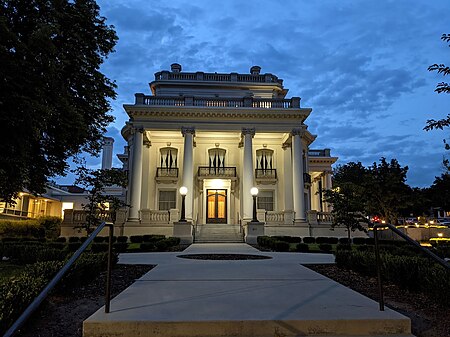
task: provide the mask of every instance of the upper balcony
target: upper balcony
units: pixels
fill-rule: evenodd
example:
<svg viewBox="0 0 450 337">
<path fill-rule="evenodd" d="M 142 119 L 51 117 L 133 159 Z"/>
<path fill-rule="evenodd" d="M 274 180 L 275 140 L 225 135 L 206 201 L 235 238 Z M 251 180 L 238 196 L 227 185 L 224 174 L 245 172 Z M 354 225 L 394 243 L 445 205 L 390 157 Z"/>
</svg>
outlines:
<svg viewBox="0 0 450 337">
<path fill-rule="evenodd" d="M 237 179 L 236 168 L 237 167 L 218 167 L 204 166 L 200 166 L 198 169 L 198 178 L 201 179 L 213 178 L 222 179 L 228 179 L 235 180 Z"/>
<path fill-rule="evenodd" d="M 239 108 L 287 109 L 300 109 L 300 97 L 293 97 L 289 99 L 271 98 L 273 99 L 264 98 L 242 97 L 204 97 L 182 96 L 157 96 L 145 95 L 142 93 L 137 93 L 135 96 L 135 105 L 162 106 L 176 106 L 183 107 L 187 106 L 202 107 Z"/>
</svg>

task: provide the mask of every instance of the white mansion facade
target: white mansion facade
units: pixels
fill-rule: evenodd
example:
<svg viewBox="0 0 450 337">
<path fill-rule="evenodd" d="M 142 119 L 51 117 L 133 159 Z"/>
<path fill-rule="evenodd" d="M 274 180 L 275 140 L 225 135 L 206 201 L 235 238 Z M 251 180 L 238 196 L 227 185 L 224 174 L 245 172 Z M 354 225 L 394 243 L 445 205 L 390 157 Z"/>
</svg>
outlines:
<svg viewBox="0 0 450 337">
<path fill-rule="evenodd" d="M 122 130 L 122 135 L 128 143 L 124 154 L 119 156 L 130 176 L 126 199 L 130 207 L 123 221 L 121 233 L 125 235 L 140 234 L 157 234 L 174 235 L 174 225 L 179 221 L 182 197 L 178 191 L 183 186 L 187 188 L 185 199 L 185 215 L 188 222 L 198 229 L 208 225 L 224 229 L 238 225 L 245 230 L 247 223 L 252 219 L 253 201 L 250 191 L 253 186 L 259 189 L 257 200 L 257 219 L 264 223 L 264 234 L 269 235 L 340 235 L 345 237 L 345 233 L 330 232 L 329 206 L 321 200 L 320 190 L 331 188 L 331 166 L 338 158 L 330 156 L 330 149 L 310 149 L 316 137 L 310 133 L 305 122 L 313 109 L 300 107 L 300 97 L 285 98 L 288 90 L 283 87 L 283 80 L 272 74 L 261 74 L 259 66 L 253 66 L 248 74 L 228 73 L 183 72 L 180 64 L 171 64 L 171 71 L 163 71 L 155 73 L 155 80 L 150 83 L 151 95 L 140 93 L 135 94 L 135 103 L 123 105 L 130 119 Z"/>
</svg>

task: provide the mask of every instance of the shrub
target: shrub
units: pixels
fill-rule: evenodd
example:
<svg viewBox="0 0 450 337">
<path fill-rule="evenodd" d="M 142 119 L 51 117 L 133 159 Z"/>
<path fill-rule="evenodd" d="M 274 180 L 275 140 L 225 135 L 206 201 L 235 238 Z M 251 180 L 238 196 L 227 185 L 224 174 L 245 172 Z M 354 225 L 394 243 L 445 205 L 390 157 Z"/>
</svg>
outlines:
<svg viewBox="0 0 450 337">
<path fill-rule="evenodd" d="M 69 242 L 67 247 L 69 251 L 74 252 L 81 247 L 82 243 L 80 242 Z"/>
<path fill-rule="evenodd" d="M 365 238 L 365 244 L 369 245 L 373 245 L 375 244 L 374 239 L 375 238 Z"/>
<path fill-rule="evenodd" d="M 296 245 L 296 251 L 301 252 L 308 252 L 309 250 L 309 248 L 308 244 L 302 243 L 300 243 Z"/>
<path fill-rule="evenodd" d="M 58 238 L 61 232 L 61 228 L 62 218 L 54 216 L 44 216 L 36 219 L 39 225 L 40 226 L 44 228 L 46 238 Z"/>
<path fill-rule="evenodd" d="M 59 242 L 66 243 L 67 241 L 66 237 L 59 237 L 54 240 L 55 242 Z"/>
<path fill-rule="evenodd" d="M 80 238 L 75 236 L 70 236 L 72 237 L 69 237 L 68 241 L 69 243 L 80 242 Z"/>
<path fill-rule="evenodd" d="M 435 249 L 435 253 L 442 258 L 450 258 L 450 245 L 438 245 Z"/>
<path fill-rule="evenodd" d="M 133 243 L 142 243 L 143 241 L 143 236 L 141 235 L 137 235 L 133 236 L 130 236 L 130 242 Z"/>
<path fill-rule="evenodd" d="M 347 245 L 351 243 L 351 242 L 352 241 L 347 238 L 339 238 L 338 240 L 339 244 Z"/>
<path fill-rule="evenodd" d="M 51 217 L 48 216 L 35 219 L 23 220 L 0 220 L 0 236 L 6 235 L 13 237 L 43 238 L 47 237 L 50 238 L 55 238 L 59 236 L 60 232 L 60 227 L 62 219 L 58 217 Z"/>
<path fill-rule="evenodd" d="M 169 244 L 167 240 L 165 239 L 163 240 L 161 240 L 154 242 L 154 246 L 155 246 L 157 251 L 165 251 L 169 246 Z"/>
<path fill-rule="evenodd" d="M 325 244 L 330 243 L 329 240 L 329 238 L 327 237 L 317 237 L 316 239 L 316 243 L 319 244 Z"/>
<path fill-rule="evenodd" d="M 63 260 L 67 256 L 67 251 L 59 249 L 54 248 L 47 245 L 34 245 L 19 243 L 10 243 L 3 245 L 3 255 L 13 260 L 19 264 L 30 264 L 41 261 L 53 261 L 51 260 L 59 261 Z"/>
<path fill-rule="evenodd" d="M 350 250 L 350 251 L 352 250 L 352 246 L 349 244 L 343 244 L 341 243 L 336 246 L 336 251 L 339 250 Z M 361 247 L 360 245 L 359 247 Z"/>
<path fill-rule="evenodd" d="M 93 242 L 91 246 L 91 251 L 94 253 L 107 252 L 108 250 L 109 245 L 108 243 L 100 242 Z"/>
<path fill-rule="evenodd" d="M 300 237 L 284 236 L 274 236 L 270 237 L 276 240 L 281 241 L 282 241 L 290 243 L 299 243 L 301 242 L 301 238 Z"/>
<path fill-rule="evenodd" d="M 165 235 L 143 235 L 142 237 L 142 241 L 145 242 L 156 242 L 165 239 Z"/>
<path fill-rule="evenodd" d="M 332 245 L 327 243 L 323 243 L 325 244 L 319 244 L 319 249 L 324 252 L 328 252 L 327 253 L 332 251 Z"/>
<path fill-rule="evenodd" d="M 366 243 L 366 238 L 360 237 L 357 237 L 353 238 L 353 243 L 356 245 L 362 245 Z"/>
<path fill-rule="evenodd" d="M 257 239 L 257 244 L 262 247 L 268 247 L 269 245 L 269 243 L 270 237 L 266 236 L 258 236 Z"/>
<path fill-rule="evenodd" d="M 140 250 L 144 252 L 148 252 L 155 251 L 156 249 L 156 248 L 155 244 L 151 243 L 141 243 L 140 246 Z"/>
<path fill-rule="evenodd" d="M 170 237 L 165 239 L 169 247 L 171 247 L 179 245 L 181 240 L 179 239 L 181 238 L 175 237 Z"/>
<path fill-rule="evenodd" d="M 120 243 L 127 243 L 128 239 L 128 237 L 126 236 L 118 236 L 117 238 L 117 242 Z"/>
<path fill-rule="evenodd" d="M 20 240 L 20 238 L 16 237 L 4 237 L 3 239 L 2 237 L 2 242 L 19 242 Z"/>
<path fill-rule="evenodd" d="M 89 238 L 86 236 L 82 236 L 84 237 L 79 237 L 79 241 L 82 243 L 83 243 Z"/>
<path fill-rule="evenodd" d="M 290 246 L 288 242 L 283 241 L 275 240 L 273 244 L 273 249 L 278 252 L 285 252 L 289 251 Z"/>
<path fill-rule="evenodd" d="M 308 244 L 312 244 L 316 243 L 316 241 L 314 237 L 304 237 L 303 240 L 304 243 Z"/>
<path fill-rule="evenodd" d="M 119 253 L 123 253 L 126 252 L 128 245 L 128 243 L 124 242 L 117 242 L 113 244 L 113 250 Z"/>
</svg>

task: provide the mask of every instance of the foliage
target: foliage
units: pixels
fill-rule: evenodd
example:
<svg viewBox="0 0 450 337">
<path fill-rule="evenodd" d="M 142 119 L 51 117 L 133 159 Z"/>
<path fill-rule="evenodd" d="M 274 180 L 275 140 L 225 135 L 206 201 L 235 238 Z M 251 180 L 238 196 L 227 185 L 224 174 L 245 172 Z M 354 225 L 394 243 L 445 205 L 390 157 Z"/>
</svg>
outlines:
<svg viewBox="0 0 450 337">
<path fill-rule="evenodd" d="M 67 250 L 54 248 L 44 244 L 15 243 L 2 243 L 1 248 L 2 256 L 8 257 L 15 262 L 19 264 L 31 264 L 36 262 L 51 261 L 61 261 L 65 259 L 67 255 Z"/>
<path fill-rule="evenodd" d="M 99 71 L 104 59 L 112 52 L 117 40 L 113 27 L 106 24 L 106 19 L 99 14 L 99 8 L 94 0 L 0 0 L 0 152 L 0 198 L 9 202 L 21 191 L 27 190 L 35 194 L 44 193 L 48 177 L 64 174 L 68 166 L 67 159 L 83 151 L 96 155 L 101 147 L 100 142 L 108 124 L 115 120 L 109 113 L 111 99 L 115 98 L 115 84 Z"/>
<path fill-rule="evenodd" d="M 11 325 L 52 278 L 64 265 L 64 261 L 49 261 L 45 262 L 39 262 L 29 266 L 23 273 L 7 282 L 0 284 L 0 320 L 2 324 L 0 328 L 0 333 L 4 333 L 8 327 Z M 97 276 L 107 265 L 107 253 L 98 254 L 84 253 L 80 257 L 59 283 L 57 290 L 61 291 L 85 284 Z M 117 263 L 117 256 L 112 262 Z"/>
<path fill-rule="evenodd" d="M 44 237 L 53 238 L 59 236 L 62 219 L 58 217 L 52 217 L 41 217 L 36 219 L 24 220 L 0 220 L 0 237 L 7 236 L 12 237 L 46 238 Z"/>
<path fill-rule="evenodd" d="M 429 259 L 423 257 L 415 256 L 394 255 L 390 253 L 381 253 L 382 276 L 385 281 L 395 283 L 406 289 L 414 291 L 420 291 L 427 294 L 443 305 L 448 306 L 450 302 L 450 290 L 447 285 L 450 284 L 450 273 L 441 266 L 434 263 L 430 263 Z M 376 265 L 375 254 L 370 251 L 358 251 L 338 250 L 336 253 L 336 263 L 338 267 L 353 270 L 362 274 L 372 276 L 376 276 Z"/>
<path fill-rule="evenodd" d="M 446 210 L 450 210 L 450 172 L 442 173 L 440 177 L 436 177 L 432 185 L 429 189 L 427 189 L 426 193 L 431 201 L 432 202 L 431 206 L 440 207 Z"/>
<path fill-rule="evenodd" d="M 107 193 L 106 189 L 113 186 L 126 187 L 127 183 L 127 177 L 126 172 L 121 169 L 114 168 L 109 169 L 92 170 L 80 165 L 76 170 L 78 176 L 76 183 L 84 187 L 89 193 L 87 198 L 89 202 L 83 205 L 83 209 L 87 212 L 86 218 L 86 222 L 82 227 L 87 230 L 88 233 L 96 226 L 102 223 L 101 214 L 105 212 L 107 203 L 109 205 L 109 209 L 112 213 L 112 221 L 115 222 L 115 213 L 120 208 L 126 206 L 126 203 L 117 196 Z"/>
</svg>

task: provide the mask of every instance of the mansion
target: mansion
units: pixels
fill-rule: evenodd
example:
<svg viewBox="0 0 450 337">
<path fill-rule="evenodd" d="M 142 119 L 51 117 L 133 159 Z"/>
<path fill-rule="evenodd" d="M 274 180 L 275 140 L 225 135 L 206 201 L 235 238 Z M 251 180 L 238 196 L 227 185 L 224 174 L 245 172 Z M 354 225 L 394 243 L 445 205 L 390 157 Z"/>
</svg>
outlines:
<svg viewBox="0 0 450 337">
<path fill-rule="evenodd" d="M 252 186 L 257 188 L 257 218 L 264 226 L 264 235 L 295 235 L 300 236 L 337 235 L 330 231 L 329 206 L 322 201 L 320 190 L 331 188 L 332 165 L 338 158 L 330 156 L 330 149 L 311 149 L 315 137 L 304 123 L 313 109 L 300 107 L 300 97 L 286 98 L 288 90 L 283 87 L 283 80 L 270 73 L 261 74 L 261 67 L 253 66 L 248 74 L 228 73 L 183 72 L 181 64 L 171 64 L 171 70 L 158 72 L 150 85 L 151 95 L 136 92 L 134 104 L 123 105 L 130 119 L 122 130 L 122 135 L 128 143 L 125 153 L 119 156 L 130 176 L 126 200 L 130 207 L 122 228 L 124 234 L 157 234 L 174 235 L 180 215 L 182 197 L 179 192 L 180 187 L 186 187 L 185 204 L 185 220 L 194 226 L 194 237 L 209 228 L 219 236 L 236 227 L 248 234 L 246 224 L 252 220 L 253 205 Z"/>
<path fill-rule="evenodd" d="M 227 73 L 183 72 L 180 64 L 173 63 L 170 71 L 166 70 L 155 73 L 155 78 L 150 84 L 150 95 L 136 92 L 134 103 L 123 106 L 130 119 L 122 129 L 122 135 L 127 143 L 124 153 L 118 155 L 130 179 L 127 189 L 111 189 L 114 194 L 121 195 L 130 207 L 116 214 L 115 235 L 161 234 L 181 237 L 183 242 L 243 241 L 254 242 L 257 235 L 326 236 L 348 236 L 344 228 L 331 229 L 330 206 L 322 200 L 321 190 L 332 188 L 332 166 L 338 158 L 331 156 L 329 149 L 316 149 L 312 146 L 317 136 L 309 131 L 306 121 L 313 109 L 301 107 L 299 97 L 286 98 L 288 91 L 283 85 L 283 80 L 270 73 L 261 73 L 261 67 L 253 66 L 247 74 Z M 62 236 L 77 235 L 73 225 L 82 223 L 85 218 L 81 206 L 86 196 L 82 191 L 63 190 L 53 187 L 43 200 L 33 201 L 33 205 L 52 205 L 53 213 L 64 217 Z M 111 168 L 114 139 L 106 137 L 103 151 L 102 168 Z M 257 187 L 257 196 L 252 196 L 251 189 Z"/>
</svg>

